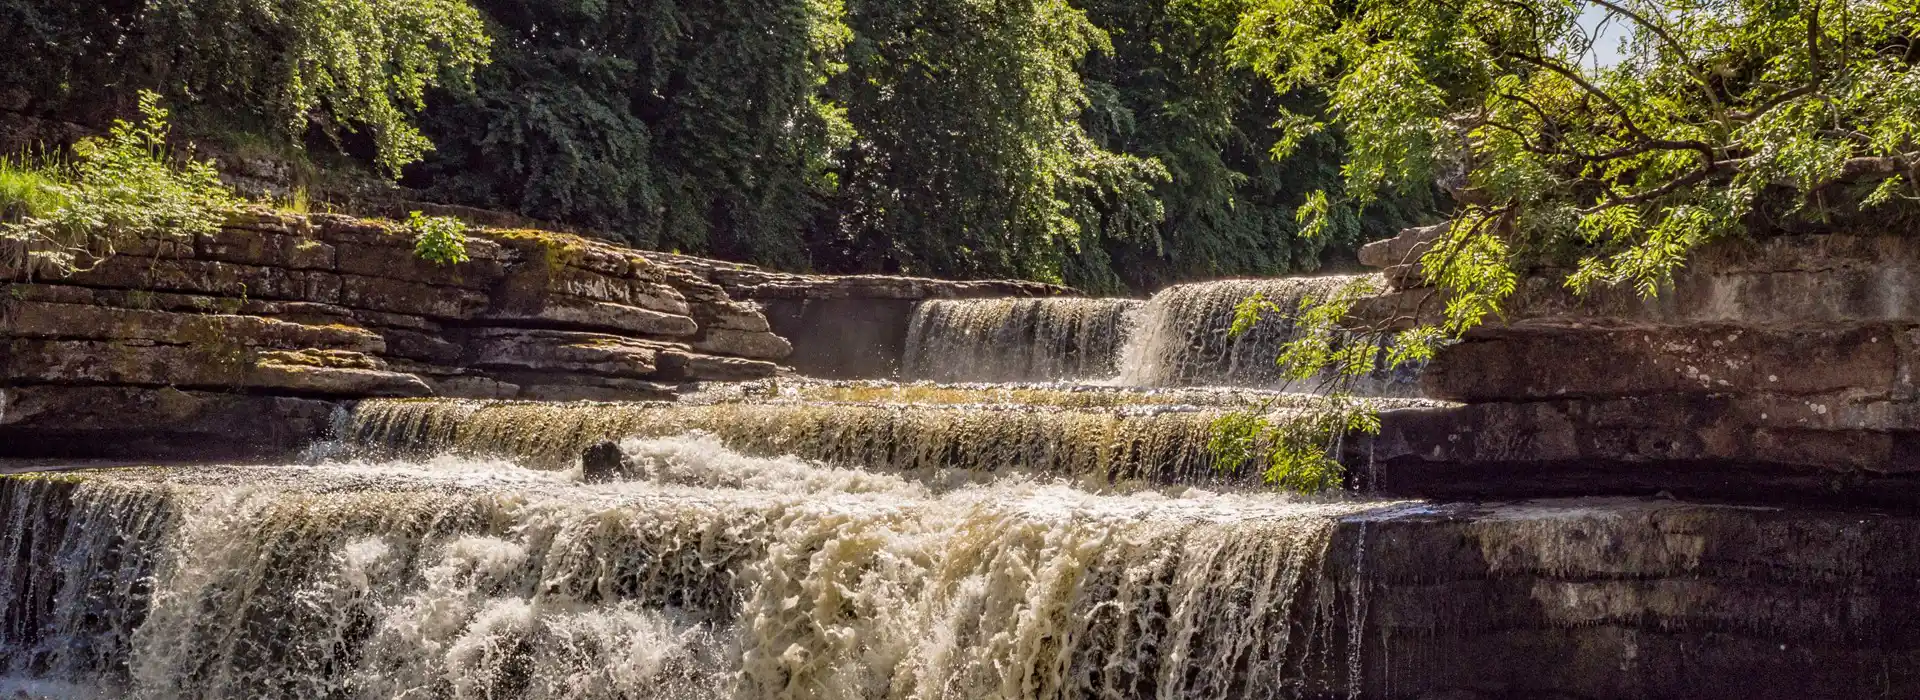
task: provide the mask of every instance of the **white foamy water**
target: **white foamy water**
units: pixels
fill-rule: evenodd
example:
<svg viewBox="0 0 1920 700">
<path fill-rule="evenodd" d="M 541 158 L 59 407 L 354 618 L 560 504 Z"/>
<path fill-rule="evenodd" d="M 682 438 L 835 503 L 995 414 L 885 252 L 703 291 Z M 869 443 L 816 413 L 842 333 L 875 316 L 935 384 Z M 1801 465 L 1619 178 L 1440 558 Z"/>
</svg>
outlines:
<svg viewBox="0 0 1920 700">
<path fill-rule="evenodd" d="M 133 470 L 0 480 L 1 551 L 11 572 L 0 579 L 6 678 L 58 698 L 95 689 L 131 697 L 788 698 L 1282 697 L 1340 691 L 1349 663 L 1332 610 L 1349 596 L 1323 564 L 1335 519 L 1380 508 L 1383 504 L 1299 501 L 1269 494 L 1185 491 L 1103 495 L 1025 477 L 939 492 L 906 478 L 733 452 L 710 435 L 689 434 L 624 442 L 637 482 L 586 485 L 572 472 L 535 471 L 493 461 L 456 459 L 255 468 Z"/>
<path fill-rule="evenodd" d="M 949 381 L 1020 381 L 1105 378 L 1114 375 L 1119 347 L 1141 302 L 1125 299 L 1064 298 L 992 299 L 928 300 L 919 304 L 909 325 L 901 371 L 903 377 Z"/>
<path fill-rule="evenodd" d="M 1156 294 L 1139 313 L 1120 352 L 1118 384 L 1137 386 L 1241 385 L 1246 386 L 1279 386 L 1287 384 L 1276 362 L 1285 344 L 1295 338 L 1292 317 L 1303 299 L 1326 300 L 1350 284 L 1367 280 L 1369 276 L 1329 276 L 1306 278 L 1242 279 L 1175 285 Z M 1278 306 L 1281 311 L 1263 315 L 1262 321 L 1240 336 L 1229 335 L 1238 304 L 1256 295 Z"/>
<path fill-rule="evenodd" d="M 1236 386 L 1317 390 L 1321 382 L 1290 382 L 1276 362 L 1285 344 L 1297 338 L 1293 319 L 1303 300 L 1327 300 L 1355 284 L 1380 284 L 1377 274 L 1297 278 L 1237 279 L 1174 285 L 1146 300 L 1062 298 L 931 300 L 920 303 L 909 327 L 901 377 L 945 381 L 1085 381 L 1128 387 Z M 1379 396 L 1414 396 L 1413 369 L 1346 382 L 1350 391 Z M 1241 335 L 1230 335 L 1237 305 L 1256 295 L 1278 307 Z"/>
</svg>

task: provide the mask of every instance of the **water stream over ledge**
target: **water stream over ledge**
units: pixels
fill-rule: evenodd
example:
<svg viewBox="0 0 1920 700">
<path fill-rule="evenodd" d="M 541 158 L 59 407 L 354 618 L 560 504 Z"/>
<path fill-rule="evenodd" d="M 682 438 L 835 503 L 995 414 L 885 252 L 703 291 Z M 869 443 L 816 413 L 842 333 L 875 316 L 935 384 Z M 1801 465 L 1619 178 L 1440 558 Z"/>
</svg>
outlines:
<svg viewBox="0 0 1920 700">
<path fill-rule="evenodd" d="M 1378 498 L 1369 461 L 1347 494 L 1308 498 L 1269 492 L 1251 464 L 1221 464 L 1209 454 L 1210 424 L 1226 411 L 1253 410 L 1282 421 L 1324 404 L 1328 397 L 1285 392 L 1271 358 L 1295 330 L 1281 317 L 1236 338 L 1225 333 L 1235 302 L 1256 291 L 1285 308 L 1359 277 L 1184 284 L 1145 301 L 1066 299 L 933 300 L 919 305 L 907 339 L 905 376 L 956 383 L 779 379 L 711 385 L 671 403 L 373 399 L 338 407 L 329 439 L 277 464 L 158 467 L 45 462 L 0 468 L 0 698 L 790 698 L 845 699 L 1262 698 L 1421 700 L 1920 697 L 1920 517 L 1859 511 L 1748 507 L 1649 497 L 1451 503 Z M 1458 441 L 1525 444 L 1527 424 L 1441 424 L 1404 462 Z M 617 481 L 589 483 L 581 454 L 613 442 Z M 1409 396 L 1411 375 L 1379 372 L 1356 389 L 1383 397 Z M 1568 465 L 1546 462 L 1466 477 L 1499 479 Z M 1427 409 L 1437 401 L 1373 397 L 1374 407 Z M 316 427 L 335 405 L 312 400 Z"/>
<path fill-rule="evenodd" d="M 1336 520 L 1393 504 L 1299 501 L 1267 494 L 1095 494 L 1019 476 L 942 492 L 898 476 L 733 453 L 709 435 L 627 440 L 626 451 L 650 470 L 644 482 L 584 486 L 571 474 L 461 458 L 258 468 L 133 469 L 0 480 L 1 552 L 10 557 L 0 596 L 9 624 L 0 630 L 10 677 L 52 679 L 137 697 L 1155 697 L 1172 698 L 1337 696 L 1350 666 L 1335 618 L 1348 597 L 1326 562 Z"/>
<path fill-rule="evenodd" d="M 626 483 L 582 484 L 577 470 L 540 470 L 492 459 L 453 456 L 252 467 L 133 468 L 1 477 L 0 687 L 35 697 L 866 698 L 1155 698 L 1714 697 L 1733 681 L 1755 698 L 1806 698 L 1837 689 L 1913 688 L 1920 652 L 1904 623 L 1920 612 L 1920 519 L 1611 498 L 1480 505 L 1295 498 L 1253 490 L 1164 487 L 1098 493 L 1014 472 L 963 485 L 734 451 L 710 434 L 623 440 L 637 473 Z"/>
<path fill-rule="evenodd" d="M 1305 278 L 1239 279 L 1177 285 L 1161 291 L 1148 300 L 1064 298 L 931 300 L 919 304 L 909 326 L 900 376 L 904 379 L 967 382 L 1074 381 L 1136 387 L 1240 386 L 1274 389 L 1313 390 L 1320 382 L 1289 381 L 1275 361 L 1285 344 L 1298 336 L 1290 314 L 1306 300 L 1324 300 L 1355 284 L 1381 285 L 1379 275 L 1341 275 Z M 1352 383 L 1348 389 L 1367 396 L 1413 396 L 1416 369 L 1382 370 Z M 1240 335 L 1229 334 L 1238 304 L 1256 294 L 1287 312 L 1267 315 Z"/>
</svg>

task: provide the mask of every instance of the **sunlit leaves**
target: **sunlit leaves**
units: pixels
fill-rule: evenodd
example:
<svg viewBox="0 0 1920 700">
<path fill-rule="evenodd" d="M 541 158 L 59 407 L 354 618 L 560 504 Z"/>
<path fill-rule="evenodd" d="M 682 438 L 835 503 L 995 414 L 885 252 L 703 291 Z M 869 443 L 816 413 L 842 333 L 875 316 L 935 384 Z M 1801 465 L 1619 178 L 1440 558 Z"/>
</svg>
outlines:
<svg viewBox="0 0 1920 700">
<path fill-rule="evenodd" d="M 1281 118 L 1273 125 L 1278 131 L 1278 138 L 1268 153 L 1276 160 L 1283 160 L 1295 154 L 1306 140 L 1324 130 L 1324 124 L 1308 117 L 1282 108 Z"/>
<path fill-rule="evenodd" d="M 1453 227 L 1424 255 L 1421 274 L 1448 295 L 1438 327 L 1442 335 L 1458 334 L 1491 317 L 1514 287 L 1520 259 L 1544 250 L 1578 250 L 1580 260 L 1567 282 L 1578 290 L 1623 284 L 1646 296 L 1658 294 L 1689 253 L 1708 241 L 1738 232 L 1763 197 L 1797 197 L 1787 209 L 1817 219 L 1832 202 L 1815 195 L 1847 177 L 1897 175 L 1920 151 L 1920 77 L 1909 54 L 1917 21 L 1912 0 L 1781 2 L 1770 0 L 1621 0 L 1616 11 L 1587 0 L 1414 0 L 1346 5 L 1299 0 L 1265 0 L 1249 13 L 1236 45 L 1240 56 L 1280 85 L 1327 94 L 1333 123 L 1354 141 L 1343 170 L 1351 200 L 1439 177 L 1462 198 Z M 1612 66 L 1593 65 L 1594 37 L 1574 20 L 1584 12 L 1600 12 L 1628 30 L 1624 56 Z M 1873 189 L 1865 204 L 1892 202 L 1902 189 L 1890 183 Z M 1459 147 L 1463 178 L 1444 171 L 1451 161 L 1434 158 Z M 1300 210 L 1315 213 L 1322 203 L 1309 199 Z"/>
<path fill-rule="evenodd" d="M 1410 52 L 1415 45 L 1383 41 L 1358 57 L 1359 63 L 1338 81 L 1332 93 L 1331 115 L 1345 126 L 1351 146 L 1343 169 L 1351 196 L 1363 203 L 1385 190 L 1401 191 L 1411 187 L 1423 187 L 1432 179 L 1434 156 L 1443 141 L 1446 104 L 1442 92 L 1422 77 Z"/>
<path fill-rule="evenodd" d="M 1565 283 L 1579 292 L 1619 285 L 1648 297 L 1660 295 L 1693 251 L 1712 240 L 1746 233 L 1757 212 L 1821 222 L 1831 210 L 1909 201 L 1920 154 L 1920 72 L 1913 47 L 1920 36 L 1920 4 L 1910 0 L 1607 0 L 1408 0 L 1348 3 L 1262 0 L 1242 24 L 1237 55 L 1282 87 L 1320 92 L 1333 107 L 1329 127 L 1342 130 L 1354 141 L 1343 169 L 1349 201 L 1427 180 L 1443 182 L 1458 198 L 1453 221 L 1421 257 L 1420 275 L 1440 292 L 1441 308 L 1392 340 L 1386 355 L 1395 364 L 1430 359 L 1437 347 L 1496 316 L 1528 265 L 1573 263 Z M 1355 357 L 1323 337 L 1308 336 L 1282 353 L 1307 373 L 1355 366 Z M 1576 19 L 1593 12 L 1628 30 L 1619 61 L 1607 66 L 1595 61 L 1595 37 Z M 1315 213 L 1325 202 L 1308 199 L 1300 210 Z"/>
<path fill-rule="evenodd" d="M 230 106 L 257 110 L 282 124 L 282 137 L 297 148 L 311 125 L 332 133 L 365 131 L 376 147 L 376 161 L 391 174 L 418 160 L 433 147 L 416 125 L 417 114 L 424 109 L 427 90 L 437 85 L 464 84 L 474 68 L 485 63 L 492 43 L 479 12 L 464 0 L 152 0 L 144 19 L 154 25 L 153 39 L 194 47 L 183 52 L 166 45 L 154 47 L 155 54 L 178 62 L 172 74 L 186 78 L 186 84 L 165 86 L 184 97 L 220 96 Z"/>
<path fill-rule="evenodd" d="M 1876 207 L 1893 201 L 1897 198 L 1909 196 L 1908 192 L 1909 186 L 1905 177 L 1901 176 L 1894 176 L 1883 181 L 1861 202 L 1864 207 Z"/>
<path fill-rule="evenodd" d="M 1329 225 L 1329 202 L 1325 190 L 1318 190 L 1309 194 L 1306 200 L 1296 211 L 1296 220 L 1301 226 L 1299 235 L 1306 238 L 1317 238 L 1324 235 Z"/>
<path fill-rule="evenodd" d="M 1248 465 L 1257 470 L 1265 482 L 1281 489 L 1303 493 L 1316 493 L 1340 487 L 1346 473 L 1338 460 L 1338 448 L 1345 435 L 1353 433 L 1377 433 L 1380 427 L 1377 415 L 1364 400 L 1344 395 L 1330 395 L 1323 407 L 1304 411 L 1269 411 L 1257 409 L 1228 412 L 1216 419 L 1211 426 L 1209 450 L 1221 470 L 1236 470 Z"/>
<path fill-rule="evenodd" d="M 237 201 L 208 161 L 175 157 L 168 146 L 170 112 L 161 106 L 159 95 L 143 90 L 139 95 L 140 118 L 136 121 L 115 120 L 106 138 L 85 138 L 74 145 L 72 164 L 50 164 L 48 177 L 56 180 L 57 205 L 50 211 L 37 211 L 19 221 L 0 223 L 0 241 L 18 241 L 45 271 L 66 274 L 113 255 L 121 245 L 143 239 L 185 241 L 216 231 Z"/>
<path fill-rule="evenodd" d="M 414 236 L 414 252 L 416 257 L 436 265 L 453 265 L 468 262 L 470 258 L 465 246 L 465 224 L 459 220 L 451 217 L 425 215 L 419 211 L 412 211 L 406 223 L 406 229 Z"/>
</svg>

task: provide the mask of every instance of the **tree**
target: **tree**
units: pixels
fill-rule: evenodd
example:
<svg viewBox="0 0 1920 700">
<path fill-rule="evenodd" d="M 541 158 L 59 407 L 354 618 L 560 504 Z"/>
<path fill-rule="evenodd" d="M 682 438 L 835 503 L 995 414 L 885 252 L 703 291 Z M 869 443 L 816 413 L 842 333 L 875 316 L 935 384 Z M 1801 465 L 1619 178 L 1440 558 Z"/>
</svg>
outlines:
<svg viewBox="0 0 1920 700">
<path fill-rule="evenodd" d="M 1396 336 L 1389 357 L 1396 362 L 1429 359 L 1438 345 L 1484 321 L 1515 288 L 1519 262 L 1547 254 L 1576 258 L 1568 284 L 1577 290 L 1620 284 L 1654 296 L 1701 243 L 1750 231 L 1754 222 L 1820 221 L 1920 199 L 1913 174 L 1920 157 L 1919 3 L 1908 0 L 1256 0 L 1235 38 L 1238 54 L 1283 90 L 1315 92 L 1328 99 L 1327 121 L 1283 111 L 1280 153 L 1327 128 L 1342 129 L 1352 145 L 1343 164 L 1346 197 L 1358 202 L 1443 180 L 1458 202 L 1450 225 L 1420 260 L 1421 274 L 1446 294 L 1437 320 Z M 1359 369 L 1369 348 L 1329 343 L 1335 324 L 1284 357 L 1307 375 L 1335 365 Z M 1604 25 L 1620 27 L 1619 61 L 1609 66 L 1597 62 Z"/>
<path fill-rule="evenodd" d="M 1157 162 L 1103 149 L 1089 138 L 1079 119 L 1088 99 L 1077 66 L 1089 52 L 1108 50 L 1110 38 L 1065 0 L 856 0 L 848 4 L 852 40 L 847 49 L 848 70 L 828 83 L 824 98 L 845 107 L 856 138 L 837 155 L 840 193 L 810 234 L 810 249 L 833 252 L 820 266 L 843 271 L 887 271 L 967 277 L 1010 276 L 1064 282 L 1071 262 L 1098 244 L 1100 235 L 1131 236 L 1158 223 L 1161 213 L 1150 186 L 1165 174 Z"/>
<path fill-rule="evenodd" d="M 142 89 L 160 92 L 179 108 L 191 108 L 226 127 L 262 130 L 283 144 L 298 147 L 313 128 L 337 140 L 345 133 L 358 132 L 370 137 L 374 161 L 392 173 L 432 149 L 414 122 L 429 87 L 462 81 L 473 68 L 485 62 L 490 42 L 477 11 L 462 0 L 119 0 L 74 3 L 31 0 L 0 0 L 0 35 L 12 39 L 11 51 L 21 63 L 0 72 L 0 93 L 7 93 L 13 108 L 59 116 L 116 114 Z"/>
<path fill-rule="evenodd" d="M 1741 232 L 1755 208 L 1784 202 L 1786 216 L 1822 217 L 1838 206 L 1873 206 L 1916 193 L 1910 174 L 1920 153 L 1920 74 L 1914 71 L 1920 14 L 1912 0 L 1867 2 L 1756 0 L 1403 0 L 1351 4 L 1314 0 L 1262 0 L 1241 23 L 1240 54 L 1283 88 L 1327 93 L 1331 120 L 1349 134 L 1353 147 L 1344 166 L 1348 195 L 1360 201 L 1445 178 L 1453 180 L 1459 204 L 1449 231 L 1423 259 L 1424 275 L 1452 293 L 1441 330 L 1454 335 L 1483 320 L 1512 288 L 1512 260 L 1521 245 L 1536 250 L 1568 244 L 1582 253 L 1570 284 L 1579 289 L 1622 283 L 1653 295 L 1692 249 L 1711 239 Z M 1626 26 L 1622 60 L 1610 67 L 1587 67 L 1598 35 L 1579 20 L 1583 15 Z M 1300 114 L 1281 115 L 1288 128 L 1282 149 L 1326 126 Z"/>
<path fill-rule="evenodd" d="M 1083 4 L 1091 21 L 1114 37 L 1110 53 L 1089 55 L 1082 68 L 1091 102 L 1082 119 L 1094 141 L 1106 149 L 1157 159 L 1170 174 L 1152 192 L 1164 205 L 1165 219 L 1145 236 L 1103 239 L 1108 265 L 1126 289 L 1153 290 L 1182 281 L 1238 276 L 1272 276 L 1318 270 L 1326 258 L 1347 255 L 1361 243 L 1389 236 L 1429 215 L 1431 191 L 1384 197 L 1364 207 L 1337 210 L 1323 236 L 1301 237 L 1295 211 L 1306 194 L 1318 190 L 1341 191 L 1340 152 L 1345 147 L 1336 129 L 1315 134 L 1285 158 L 1273 158 L 1269 151 L 1279 137 L 1273 116 L 1284 107 L 1311 114 L 1325 108 L 1319 96 L 1303 92 L 1283 95 L 1230 53 L 1235 32 L 1250 4 L 1245 0 L 1089 0 Z"/>
<path fill-rule="evenodd" d="M 443 148 L 407 180 L 442 198 L 591 227 L 640 246 L 699 252 L 793 268 L 808 265 L 800 234 L 832 189 L 829 154 L 850 137 L 841 109 L 818 98 L 822 82 L 837 71 L 846 29 L 838 0 L 477 0 L 499 45 L 495 63 L 477 74 L 474 91 L 444 90 L 426 116 L 426 129 Z"/>
</svg>

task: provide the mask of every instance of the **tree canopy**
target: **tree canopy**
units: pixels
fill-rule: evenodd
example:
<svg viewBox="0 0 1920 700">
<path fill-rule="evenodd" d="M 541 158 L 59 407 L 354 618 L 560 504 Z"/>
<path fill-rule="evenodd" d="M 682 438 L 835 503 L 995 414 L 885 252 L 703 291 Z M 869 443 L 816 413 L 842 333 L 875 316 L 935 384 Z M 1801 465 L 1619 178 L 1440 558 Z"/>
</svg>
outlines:
<svg viewBox="0 0 1920 700">
<path fill-rule="evenodd" d="M 11 68 L 0 72 L 0 91 L 14 109 L 103 124 L 99 114 L 126 113 L 140 90 L 156 90 L 177 107 L 194 109 L 228 129 L 266 132 L 297 147 L 312 128 L 337 141 L 345 134 L 358 134 L 371 141 L 373 161 L 391 173 L 419 159 L 432 147 L 415 124 L 429 87 L 459 82 L 486 57 L 491 40 L 479 12 L 462 0 L 111 0 L 78 3 L 0 0 L 0 35 L 9 38 Z"/>
<path fill-rule="evenodd" d="M 1269 152 L 1280 107 L 1318 115 L 1323 97 L 1283 95 L 1229 52 L 1248 0 L 430 0 L 108 0 L 99 4 L 0 0 L 0 35 L 15 37 L 28 69 L 0 75 L 0 109 L 101 126 L 131 110 L 133 92 L 148 87 L 164 94 L 187 136 L 262 135 L 285 151 L 307 146 L 342 151 L 389 174 L 423 198 L 505 210 L 612 235 L 638 245 L 825 272 L 892 272 L 961 277 L 1009 276 L 1064 282 L 1093 291 L 1144 290 L 1194 278 L 1300 272 L 1420 218 L 1431 202 L 1422 188 L 1364 203 L 1345 195 L 1337 164 L 1345 146 L 1337 128 L 1306 138 L 1291 157 L 1275 161 Z M 1325 236 L 1303 237 L 1296 210 L 1306 192 L 1335 192 Z"/>
<path fill-rule="evenodd" d="M 1342 129 L 1352 145 L 1342 165 L 1348 197 L 1362 201 L 1438 181 L 1449 182 L 1458 203 L 1451 228 L 1424 257 L 1423 274 L 1452 293 L 1441 325 L 1410 337 L 1426 340 L 1457 333 L 1483 320 L 1514 287 L 1513 261 L 1523 252 L 1570 250 L 1579 260 L 1568 283 L 1577 289 L 1622 284 L 1653 295 L 1696 247 L 1715 238 L 1746 233 L 1756 214 L 1782 220 L 1817 220 L 1914 196 L 1913 168 L 1920 153 L 1920 73 L 1915 72 L 1920 7 L 1910 0 L 1414 0 L 1374 1 L 1260 0 L 1242 22 L 1236 51 L 1283 90 L 1324 93 L 1329 107 L 1323 117 L 1285 111 L 1278 154 L 1325 128 Z M 1620 37 L 1618 47 L 1599 45 L 1609 35 Z M 1620 57 L 1610 65 L 1595 59 L 1610 53 Z"/>
<path fill-rule="evenodd" d="M 1910 219 L 1920 152 L 1920 3 L 1901 0 L 1253 0 L 1234 38 L 1234 53 L 1285 92 L 1322 96 L 1324 113 L 1281 110 L 1276 155 L 1284 157 L 1326 130 L 1339 130 L 1350 144 L 1341 163 L 1345 191 L 1312 192 L 1301 209 L 1307 232 L 1325 228 L 1326 213 L 1343 201 L 1361 204 L 1442 182 L 1452 195 L 1451 222 L 1416 262 L 1445 304 L 1437 318 L 1391 336 L 1341 321 L 1365 290 L 1349 290 L 1296 311 L 1255 298 L 1242 305 L 1237 328 L 1268 312 L 1296 313 L 1303 333 L 1278 359 L 1297 378 L 1373 371 L 1382 348 L 1392 364 L 1430 359 L 1438 348 L 1498 313 L 1526 266 L 1546 259 L 1571 266 L 1565 284 L 1577 291 L 1622 284 L 1648 296 L 1657 294 L 1700 244 L 1730 236 L 1763 235 L 1773 229 Z M 1237 455 L 1259 446 L 1279 484 L 1325 483 L 1338 434 L 1375 425 L 1364 410 L 1340 403 L 1308 438 L 1262 419 L 1239 416 L 1221 423 L 1216 450 Z"/>
</svg>

